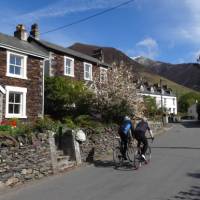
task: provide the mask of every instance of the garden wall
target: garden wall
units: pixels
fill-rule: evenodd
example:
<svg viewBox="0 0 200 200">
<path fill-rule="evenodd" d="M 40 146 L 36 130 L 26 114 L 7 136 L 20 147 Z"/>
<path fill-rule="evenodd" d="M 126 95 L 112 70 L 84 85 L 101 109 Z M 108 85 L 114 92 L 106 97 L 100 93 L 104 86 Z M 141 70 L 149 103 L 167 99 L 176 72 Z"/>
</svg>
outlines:
<svg viewBox="0 0 200 200">
<path fill-rule="evenodd" d="M 28 181 L 42 178 L 43 177 L 47 176 L 53 173 L 51 158 L 50 146 L 47 138 L 46 140 L 42 141 L 37 140 L 33 145 L 25 145 L 21 147 L 6 147 L 0 148 L 0 186 L 12 186 L 27 182 Z"/>
<path fill-rule="evenodd" d="M 103 130 L 98 134 L 94 132 L 96 131 L 89 129 L 85 129 L 84 132 L 85 132 L 87 136 L 87 140 L 80 145 L 82 161 L 85 162 L 93 162 L 93 160 L 97 159 L 102 156 L 109 154 L 107 153 L 112 153 L 112 152 L 114 141 L 115 136 L 118 136 L 118 129 L 119 128 L 115 127 L 111 129 L 107 128 L 106 128 Z M 160 131 L 161 131 L 163 127 L 161 122 L 149 122 L 149 125 L 155 135 Z"/>
</svg>

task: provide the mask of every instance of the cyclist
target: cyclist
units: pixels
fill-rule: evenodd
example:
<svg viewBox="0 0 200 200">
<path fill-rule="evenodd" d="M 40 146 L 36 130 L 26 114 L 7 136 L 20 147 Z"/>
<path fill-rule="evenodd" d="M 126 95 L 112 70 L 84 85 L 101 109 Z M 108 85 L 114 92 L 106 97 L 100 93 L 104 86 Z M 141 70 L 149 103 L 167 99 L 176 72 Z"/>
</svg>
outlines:
<svg viewBox="0 0 200 200">
<path fill-rule="evenodd" d="M 127 146 L 129 139 L 131 138 L 134 131 L 133 125 L 131 120 L 130 117 L 126 116 L 125 116 L 123 121 L 120 127 L 119 128 L 119 132 L 118 130 L 121 140 L 121 142 L 122 152 L 121 152 L 124 159 L 125 160 L 127 160 L 126 156 Z"/>
<path fill-rule="evenodd" d="M 154 138 L 153 134 L 150 128 L 149 127 L 147 120 L 148 119 L 144 117 L 144 118 L 141 119 L 141 120 L 136 126 L 134 133 L 135 137 L 138 142 L 138 146 L 139 148 L 142 142 L 143 146 L 141 150 L 141 158 L 144 160 L 146 160 L 145 155 L 146 151 L 148 147 L 148 141 L 145 135 L 146 131 L 148 130 L 153 141 Z"/>
</svg>

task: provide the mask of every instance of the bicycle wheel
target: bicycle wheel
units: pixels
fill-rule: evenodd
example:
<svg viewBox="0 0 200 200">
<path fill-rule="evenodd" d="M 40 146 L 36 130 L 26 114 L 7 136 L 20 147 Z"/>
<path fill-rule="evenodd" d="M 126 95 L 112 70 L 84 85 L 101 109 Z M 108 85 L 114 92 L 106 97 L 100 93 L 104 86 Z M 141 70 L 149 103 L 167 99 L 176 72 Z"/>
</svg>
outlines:
<svg viewBox="0 0 200 200">
<path fill-rule="evenodd" d="M 135 149 L 134 145 L 130 143 L 129 145 L 128 143 L 127 153 L 127 157 L 130 162 L 134 162 L 134 159 L 135 155 L 134 157 Z"/>
<path fill-rule="evenodd" d="M 146 162 L 149 163 L 151 159 L 151 148 L 152 147 L 148 146 L 145 156 L 146 158 Z"/>
<path fill-rule="evenodd" d="M 121 152 L 120 147 L 116 147 L 113 151 L 113 160 L 116 168 L 121 166 L 123 161 L 122 155 Z"/>
<path fill-rule="evenodd" d="M 140 148 L 136 147 L 134 153 L 134 160 L 133 164 L 136 170 L 137 169 L 141 166 L 141 155 Z"/>
</svg>

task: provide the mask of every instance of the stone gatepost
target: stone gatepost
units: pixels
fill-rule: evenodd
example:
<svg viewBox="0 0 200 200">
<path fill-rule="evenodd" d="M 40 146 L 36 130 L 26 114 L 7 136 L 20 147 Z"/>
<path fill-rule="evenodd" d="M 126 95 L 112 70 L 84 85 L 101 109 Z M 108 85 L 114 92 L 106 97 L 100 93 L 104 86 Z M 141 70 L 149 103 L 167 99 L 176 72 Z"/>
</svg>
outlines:
<svg viewBox="0 0 200 200">
<path fill-rule="evenodd" d="M 51 157 L 53 172 L 55 175 L 58 171 L 58 167 L 57 156 L 57 154 L 55 142 L 55 137 L 54 139 L 55 132 L 51 131 L 48 131 L 49 139 L 49 143 L 50 147 Z"/>
<path fill-rule="evenodd" d="M 76 162 L 77 165 L 81 165 L 82 163 L 81 155 L 79 142 L 75 139 L 75 133 L 77 132 L 73 131 L 72 130 L 73 140 L 74 153 L 75 155 L 74 154 Z"/>
</svg>

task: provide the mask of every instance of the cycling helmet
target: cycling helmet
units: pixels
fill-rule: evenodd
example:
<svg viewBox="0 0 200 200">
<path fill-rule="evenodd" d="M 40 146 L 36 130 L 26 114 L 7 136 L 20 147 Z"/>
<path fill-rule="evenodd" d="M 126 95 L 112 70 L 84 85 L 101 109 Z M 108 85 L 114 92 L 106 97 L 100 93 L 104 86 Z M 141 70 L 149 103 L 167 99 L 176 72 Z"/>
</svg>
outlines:
<svg viewBox="0 0 200 200">
<path fill-rule="evenodd" d="M 124 119 L 125 120 L 130 120 L 130 117 L 129 116 L 125 116 Z"/>
</svg>

